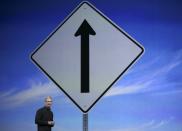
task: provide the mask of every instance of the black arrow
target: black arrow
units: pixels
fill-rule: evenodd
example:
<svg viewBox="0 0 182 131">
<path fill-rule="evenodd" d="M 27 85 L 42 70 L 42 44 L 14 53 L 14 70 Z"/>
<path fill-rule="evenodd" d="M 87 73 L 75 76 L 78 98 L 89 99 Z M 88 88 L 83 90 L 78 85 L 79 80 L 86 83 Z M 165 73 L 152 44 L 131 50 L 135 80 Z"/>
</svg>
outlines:
<svg viewBox="0 0 182 131">
<path fill-rule="evenodd" d="M 81 93 L 89 93 L 89 35 L 95 35 L 96 33 L 85 19 L 78 29 L 74 35 L 77 37 L 77 36 L 81 35 Z"/>
</svg>

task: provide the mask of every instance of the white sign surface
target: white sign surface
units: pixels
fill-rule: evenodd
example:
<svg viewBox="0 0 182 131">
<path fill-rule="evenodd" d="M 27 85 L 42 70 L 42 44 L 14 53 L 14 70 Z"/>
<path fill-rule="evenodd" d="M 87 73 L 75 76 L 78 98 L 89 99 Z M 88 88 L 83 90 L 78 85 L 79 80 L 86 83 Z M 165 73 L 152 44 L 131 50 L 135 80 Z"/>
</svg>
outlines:
<svg viewBox="0 0 182 131">
<path fill-rule="evenodd" d="M 104 15 L 97 9 L 94 6 L 87 2 L 82 2 L 58 27 L 33 53 L 31 57 L 35 63 L 77 106 L 84 112 L 88 112 L 93 106 L 106 92 L 124 73 L 141 55 L 144 51 L 143 47 L 132 38 L 125 32 Z"/>
</svg>

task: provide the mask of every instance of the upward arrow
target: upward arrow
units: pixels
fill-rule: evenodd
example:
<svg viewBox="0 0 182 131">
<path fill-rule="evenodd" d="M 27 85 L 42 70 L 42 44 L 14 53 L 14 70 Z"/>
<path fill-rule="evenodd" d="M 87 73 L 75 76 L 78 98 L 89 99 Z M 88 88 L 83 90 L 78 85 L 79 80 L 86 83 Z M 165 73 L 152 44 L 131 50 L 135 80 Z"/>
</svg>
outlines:
<svg viewBox="0 0 182 131">
<path fill-rule="evenodd" d="M 89 24 L 85 19 L 78 29 L 74 35 L 76 36 L 76 37 L 80 35 L 81 37 L 81 93 L 89 93 L 89 35 L 95 35 L 96 33 Z"/>
</svg>

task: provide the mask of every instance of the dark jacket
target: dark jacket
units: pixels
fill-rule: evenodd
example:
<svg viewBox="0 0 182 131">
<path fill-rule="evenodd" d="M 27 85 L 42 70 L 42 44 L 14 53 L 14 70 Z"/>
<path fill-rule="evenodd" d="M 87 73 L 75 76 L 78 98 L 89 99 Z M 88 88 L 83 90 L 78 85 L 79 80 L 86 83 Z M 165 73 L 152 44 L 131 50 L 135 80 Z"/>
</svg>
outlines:
<svg viewBox="0 0 182 131">
<path fill-rule="evenodd" d="M 53 114 L 51 110 L 49 109 L 51 108 L 44 107 L 40 108 L 39 110 L 37 110 L 35 118 L 35 122 L 37 125 L 38 131 L 51 131 L 51 127 L 55 126 L 53 125 L 48 125 L 48 121 L 53 121 Z"/>
</svg>

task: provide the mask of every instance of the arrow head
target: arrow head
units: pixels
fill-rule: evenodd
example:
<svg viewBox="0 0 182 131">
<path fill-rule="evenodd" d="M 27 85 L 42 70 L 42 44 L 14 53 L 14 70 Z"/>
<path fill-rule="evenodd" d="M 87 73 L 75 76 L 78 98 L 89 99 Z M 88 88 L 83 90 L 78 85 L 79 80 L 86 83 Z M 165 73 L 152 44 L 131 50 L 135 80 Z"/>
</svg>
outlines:
<svg viewBox="0 0 182 131">
<path fill-rule="evenodd" d="M 84 20 L 74 35 L 76 36 L 83 35 L 90 35 L 88 34 L 92 35 L 95 35 L 96 33 L 86 20 Z"/>
</svg>

